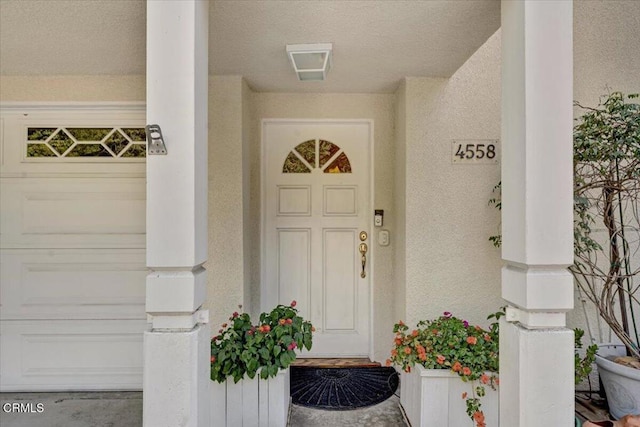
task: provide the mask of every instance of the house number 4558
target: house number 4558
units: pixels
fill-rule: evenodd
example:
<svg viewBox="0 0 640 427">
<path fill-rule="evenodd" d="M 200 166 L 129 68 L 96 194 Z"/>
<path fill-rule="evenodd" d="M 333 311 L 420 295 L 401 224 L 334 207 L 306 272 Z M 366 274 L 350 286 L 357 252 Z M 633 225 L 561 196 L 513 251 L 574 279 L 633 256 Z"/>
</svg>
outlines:
<svg viewBox="0 0 640 427">
<path fill-rule="evenodd" d="M 464 163 L 483 164 L 495 164 L 499 162 L 499 147 L 498 140 L 454 140 L 452 143 L 452 163 L 460 164 Z"/>
</svg>

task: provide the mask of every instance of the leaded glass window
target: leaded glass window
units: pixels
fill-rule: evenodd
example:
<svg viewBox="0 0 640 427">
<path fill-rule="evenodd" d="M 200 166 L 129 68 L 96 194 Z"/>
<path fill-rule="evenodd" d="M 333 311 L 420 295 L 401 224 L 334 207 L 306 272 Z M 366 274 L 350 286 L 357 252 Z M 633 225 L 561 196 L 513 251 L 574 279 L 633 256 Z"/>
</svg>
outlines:
<svg viewBox="0 0 640 427">
<path fill-rule="evenodd" d="M 351 173 L 352 171 L 349 159 L 345 152 L 337 145 L 329 141 L 323 140 L 308 140 L 299 144 L 290 151 L 284 161 L 282 173 L 311 173 L 315 168 L 324 173 Z"/>
</svg>

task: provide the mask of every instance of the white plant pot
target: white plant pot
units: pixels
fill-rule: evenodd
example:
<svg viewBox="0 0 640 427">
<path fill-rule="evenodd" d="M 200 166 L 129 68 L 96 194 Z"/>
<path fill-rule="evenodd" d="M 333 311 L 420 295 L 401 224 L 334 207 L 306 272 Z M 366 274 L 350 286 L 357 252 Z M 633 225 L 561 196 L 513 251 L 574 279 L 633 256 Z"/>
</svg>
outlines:
<svg viewBox="0 0 640 427">
<path fill-rule="evenodd" d="M 466 413 L 466 403 L 461 394 L 467 392 L 471 397 L 474 383 L 468 382 L 463 382 L 459 376 L 449 370 L 431 369 L 426 369 L 421 366 L 415 366 L 410 373 L 402 372 L 400 385 L 401 405 L 412 427 L 454 427 L 474 426 L 473 422 Z M 487 427 L 497 427 L 499 423 L 499 392 L 485 385 L 486 395 L 480 399 L 482 404 L 481 409 L 484 413 Z M 480 385 L 477 381 L 475 385 Z"/>
<path fill-rule="evenodd" d="M 640 370 L 625 366 L 619 364 L 607 359 L 607 356 L 626 356 L 625 347 L 622 345 L 605 344 L 607 345 L 600 345 L 596 358 L 596 365 L 606 393 L 611 415 L 616 419 L 621 419 L 624 415 L 633 414 L 640 414 Z"/>
<path fill-rule="evenodd" d="M 286 427 L 288 420 L 290 397 L 290 371 L 286 370 L 280 370 L 277 376 L 266 380 L 259 379 L 259 372 L 254 379 L 245 378 L 236 383 L 230 378 L 224 383 L 211 381 L 210 386 L 211 401 L 210 414 L 210 427 Z"/>
</svg>

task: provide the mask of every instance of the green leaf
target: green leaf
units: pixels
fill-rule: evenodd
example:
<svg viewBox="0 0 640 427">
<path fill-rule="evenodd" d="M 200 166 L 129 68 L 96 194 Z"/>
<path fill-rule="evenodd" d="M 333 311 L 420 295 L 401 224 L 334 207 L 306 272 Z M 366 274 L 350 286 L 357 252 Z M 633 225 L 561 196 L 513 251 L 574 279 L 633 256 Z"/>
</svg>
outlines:
<svg viewBox="0 0 640 427">
<path fill-rule="evenodd" d="M 282 368 L 287 368 L 291 362 L 292 361 L 287 352 L 282 352 L 284 353 L 281 353 L 279 358 L 280 364 Z"/>
<path fill-rule="evenodd" d="M 263 360 L 268 361 L 266 360 L 270 360 L 270 354 L 268 349 L 264 347 L 258 350 L 258 352 Z"/>
</svg>

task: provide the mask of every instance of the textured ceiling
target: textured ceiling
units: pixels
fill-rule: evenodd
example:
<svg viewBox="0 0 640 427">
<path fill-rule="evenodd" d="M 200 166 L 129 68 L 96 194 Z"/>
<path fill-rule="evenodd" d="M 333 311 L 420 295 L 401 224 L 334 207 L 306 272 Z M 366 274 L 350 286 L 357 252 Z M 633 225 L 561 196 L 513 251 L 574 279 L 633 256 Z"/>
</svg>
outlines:
<svg viewBox="0 0 640 427">
<path fill-rule="evenodd" d="M 450 76 L 500 26 L 500 2 L 496 0 L 402 1 L 278 1 L 210 1 L 210 74 L 242 74 L 255 90 L 277 92 L 392 92 L 403 76 Z M 146 2 L 142 0 L 0 0 L 0 73 L 7 75 L 113 75 L 145 73 Z M 333 67 L 325 82 L 298 82 L 285 54 L 285 44 L 331 42 L 334 46 Z"/>
</svg>

